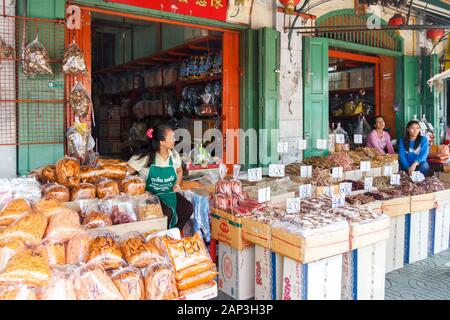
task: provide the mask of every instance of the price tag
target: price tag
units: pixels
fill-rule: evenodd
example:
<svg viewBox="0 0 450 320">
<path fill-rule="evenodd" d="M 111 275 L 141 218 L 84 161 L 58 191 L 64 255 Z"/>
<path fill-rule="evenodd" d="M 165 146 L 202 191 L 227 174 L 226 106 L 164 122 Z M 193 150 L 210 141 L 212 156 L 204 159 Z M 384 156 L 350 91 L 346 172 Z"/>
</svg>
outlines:
<svg viewBox="0 0 450 320">
<path fill-rule="evenodd" d="M 269 187 L 266 188 L 258 189 L 258 203 L 264 203 L 270 201 L 271 195 L 271 188 Z"/>
<path fill-rule="evenodd" d="M 284 154 L 288 152 L 288 142 L 279 142 L 277 148 L 278 153 L 280 154 Z"/>
<path fill-rule="evenodd" d="M 386 176 L 392 176 L 393 172 L 393 170 L 392 166 L 384 166 L 383 171 L 383 175 Z"/>
<path fill-rule="evenodd" d="M 362 144 L 363 142 L 363 136 L 358 134 L 355 134 L 354 137 L 354 143 L 357 144 Z"/>
<path fill-rule="evenodd" d="M 419 171 L 414 171 L 412 174 L 411 178 L 413 182 L 422 182 L 425 178 L 423 174 Z"/>
<path fill-rule="evenodd" d="M 400 175 L 398 174 L 394 174 L 390 176 L 390 184 L 393 185 L 400 185 Z"/>
<path fill-rule="evenodd" d="M 270 164 L 269 167 L 269 176 L 272 177 L 284 177 L 285 175 L 285 165 L 281 164 Z"/>
<path fill-rule="evenodd" d="M 248 170 L 248 181 L 250 182 L 254 182 L 262 180 L 262 168 L 252 168 Z"/>
<path fill-rule="evenodd" d="M 340 144 L 344 144 L 345 142 L 345 138 L 344 134 L 336 134 L 336 143 Z"/>
<path fill-rule="evenodd" d="M 371 177 L 367 177 L 369 178 L 365 178 L 364 185 L 365 190 L 370 191 L 372 189 L 373 185 L 373 178 Z"/>
<path fill-rule="evenodd" d="M 371 162 L 369 161 L 361 161 L 360 164 L 360 171 L 365 172 L 370 172 L 371 170 Z"/>
<path fill-rule="evenodd" d="M 341 207 L 345 205 L 345 195 L 340 193 L 336 195 L 332 195 L 332 208 Z"/>
<path fill-rule="evenodd" d="M 328 145 L 328 140 L 324 139 L 317 139 L 316 148 L 319 149 L 324 150 L 328 148 L 327 143 Z"/>
<path fill-rule="evenodd" d="M 333 188 L 331 187 L 325 187 L 323 190 L 323 194 L 330 197 L 332 196 L 334 192 L 333 193 Z"/>
<path fill-rule="evenodd" d="M 300 185 L 299 188 L 299 195 L 301 199 L 308 198 L 312 197 L 311 196 L 312 190 L 312 185 L 310 184 L 306 184 L 304 185 Z"/>
<path fill-rule="evenodd" d="M 287 199 L 287 204 L 286 209 L 287 213 L 291 214 L 300 212 L 300 198 L 289 198 L 291 199 Z"/>
<path fill-rule="evenodd" d="M 301 166 L 300 169 L 300 177 L 305 178 L 311 177 L 312 175 L 312 166 Z"/>
<path fill-rule="evenodd" d="M 302 150 L 306 150 L 307 148 L 307 140 L 300 140 L 299 143 L 299 149 Z"/>
<path fill-rule="evenodd" d="M 335 167 L 333 168 L 332 169 L 332 178 L 334 179 L 338 179 L 343 177 L 343 167 Z"/>
<path fill-rule="evenodd" d="M 350 195 L 352 191 L 352 183 L 340 183 L 339 186 L 339 192 L 346 195 Z"/>
</svg>

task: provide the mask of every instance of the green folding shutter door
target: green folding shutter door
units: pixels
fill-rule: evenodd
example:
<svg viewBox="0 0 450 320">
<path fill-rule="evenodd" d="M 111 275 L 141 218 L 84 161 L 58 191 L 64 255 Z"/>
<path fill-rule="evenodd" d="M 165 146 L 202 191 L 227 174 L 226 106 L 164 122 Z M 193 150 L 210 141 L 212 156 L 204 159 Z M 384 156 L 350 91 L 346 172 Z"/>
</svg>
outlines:
<svg viewBox="0 0 450 320">
<path fill-rule="evenodd" d="M 407 122 L 413 119 L 413 116 L 416 115 L 420 119 L 419 111 L 420 113 L 420 96 L 419 91 L 420 87 L 419 68 L 419 58 L 414 56 L 404 56 L 403 64 L 404 68 L 403 72 L 404 76 L 403 80 L 404 82 L 404 93 L 403 116 L 403 131 L 405 130 Z"/>
<path fill-rule="evenodd" d="M 422 113 L 426 115 L 427 120 L 434 126 L 435 130 L 435 143 L 440 143 L 439 138 L 441 128 L 440 127 L 440 102 L 439 95 L 437 91 L 434 86 L 430 89 L 426 81 L 439 72 L 439 65 L 438 56 L 434 54 L 430 56 L 423 56 L 421 59 L 421 71 L 422 79 L 421 83 L 422 101 L 423 111 Z"/>
</svg>

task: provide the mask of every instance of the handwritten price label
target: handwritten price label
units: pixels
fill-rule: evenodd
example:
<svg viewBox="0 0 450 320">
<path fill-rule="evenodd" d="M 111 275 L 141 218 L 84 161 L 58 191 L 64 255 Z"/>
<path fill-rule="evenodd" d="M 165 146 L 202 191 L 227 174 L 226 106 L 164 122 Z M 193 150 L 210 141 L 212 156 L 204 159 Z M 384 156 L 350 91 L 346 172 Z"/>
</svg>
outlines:
<svg viewBox="0 0 450 320">
<path fill-rule="evenodd" d="M 264 203 L 270 201 L 271 195 L 271 188 L 269 187 L 266 188 L 258 189 L 258 203 Z"/>
<path fill-rule="evenodd" d="M 400 185 L 400 175 L 398 174 L 394 174 L 390 176 L 390 184 L 393 185 Z"/>
<path fill-rule="evenodd" d="M 289 198 L 291 199 L 287 199 L 287 204 L 286 209 L 287 213 L 292 214 L 301 212 L 300 211 L 300 198 Z"/>
<path fill-rule="evenodd" d="M 340 144 L 344 144 L 345 142 L 345 138 L 344 134 L 336 134 L 336 143 Z"/>
<path fill-rule="evenodd" d="M 386 176 L 392 176 L 393 172 L 393 167 L 391 166 L 384 166 L 383 171 L 383 175 Z"/>
<path fill-rule="evenodd" d="M 323 190 L 323 194 L 330 197 L 332 196 L 334 192 L 333 193 L 333 188 L 331 187 L 325 187 Z"/>
<path fill-rule="evenodd" d="M 372 189 L 373 185 L 373 178 L 371 177 L 367 177 L 369 178 L 365 178 L 364 185 L 365 190 L 370 191 Z"/>
<path fill-rule="evenodd" d="M 365 172 L 370 172 L 371 170 L 371 162 L 369 161 L 361 161 L 360 164 L 360 171 Z"/>
<path fill-rule="evenodd" d="M 304 185 L 300 185 L 299 188 L 299 195 L 301 199 L 308 198 L 310 198 L 312 193 L 312 186 L 311 184 L 308 184 Z"/>
<path fill-rule="evenodd" d="M 279 142 L 277 148 L 278 153 L 280 154 L 284 154 L 288 152 L 288 142 Z"/>
<path fill-rule="evenodd" d="M 308 178 L 312 176 L 312 166 L 301 166 L 300 169 L 300 177 L 304 178 Z"/>
<path fill-rule="evenodd" d="M 269 176 L 272 177 L 284 177 L 285 175 L 285 165 L 279 164 L 270 164 L 269 167 Z"/>
<path fill-rule="evenodd" d="M 352 183 L 340 183 L 339 185 L 339 189 L 340 193 L 347 195 L 350 195 L 352 191 Z"/>
<path fill-rule="evenodd" d="M 306 150 L 307 148 L 307 140 L 300 140 L 299 143 L 299 150 Z"/>
<path fill-rule="evenodd" d="M 332 208 L 341 207 L 345 205 L 345 195 L 340 193 L 341 194 L 333 195 L 332 198 Z"/>
<path fill-rule="evenodd" d="M 325 139 L 317 139 L 316 146 L 317 150 L 318 149 L 324 150 L 328 148 L 328 141 Z"/>
<path fill-rule="evenodd" d="M 262 168 L 252 168 L 248 170 L 248 181 L 250 182 L 254 182 L 262 180 Z"/>
<path fill-rule="evenodd" d="M 343 177 L 343 167 L 335 167 L 333 168 L 332 169 L 332 178 L 334 179 L 338 179 Z"/>
<path fill-rule="evenodd" d="M 358 134 L 355 134 L 354 137 L 354 143 L 357 144 L 362 144 L 363 142 L 363 136 Z"/>
</svg>

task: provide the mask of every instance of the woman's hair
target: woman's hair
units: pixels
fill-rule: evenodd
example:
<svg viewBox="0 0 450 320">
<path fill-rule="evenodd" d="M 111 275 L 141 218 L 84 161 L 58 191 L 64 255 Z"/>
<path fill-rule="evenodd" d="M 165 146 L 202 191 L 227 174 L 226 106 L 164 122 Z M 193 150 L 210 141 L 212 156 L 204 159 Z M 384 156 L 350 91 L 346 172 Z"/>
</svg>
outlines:
<svg viewBox="0 0 450 320">
<path fill-rule="evenodd" d="M 160 142 L 166 140 L 167 130 L 173 130 L 171 126 L 166 124 L 158 124 L 151 129 L 153 129 L 152 134 L 152 138 L 149 138 L 150 142 L 148 146 L 145 147 L 138 151 L 136 155 L 138 155 L 138 159 L 141 159 L 149 155 L 148 167 L 154 163 L 156 155 L 160 150 Z"/>
<path fill-rule="evenodd" d="M 409 134 L 408 129 L 414 124 L 420 125 L 419 124 L 419 122 L 415 120 L 412 120 L 408 122 L 406 129 L 405 135 L 403 139 L 403 143 L 405 148 L 405 150 L 409 150 L 410 135 Z M 419 131 L 418 135 L 415 140 L 413 148 L 415 150 L 419 147 L 421 140 L 421 134 Z"/>
</svg>

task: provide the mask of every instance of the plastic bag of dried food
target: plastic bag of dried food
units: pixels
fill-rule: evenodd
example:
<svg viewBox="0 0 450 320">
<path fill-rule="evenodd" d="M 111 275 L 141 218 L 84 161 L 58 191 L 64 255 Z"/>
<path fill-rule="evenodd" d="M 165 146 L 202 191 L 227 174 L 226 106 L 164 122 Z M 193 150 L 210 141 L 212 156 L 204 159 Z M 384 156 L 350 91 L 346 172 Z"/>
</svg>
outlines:
<svg viewBox="0 0 450 320">
<path fill-rule="evenodd" d="M 153 263 L 146 268 L 145 273 L 145 280 L 146 300 L 169 300 L 174 299 L 178 297 L 178 292 L 175 279 L 173 267 L 168 261 L 165 262 Z"/>
<path fill-rule="evenodd" d="M 57 200 L 51 199 L 42 199 L 34 205 L 34 211 L 38 213 L 42 214 L 48 218 L 49 217 L 59 212 L 65 208 L 62 202 Z"/>
<path fill-rule="evenodd" d="M 10 185 L 12 189 L 14 194 L 14 198 L 23 198 L 27 200 L 31 204 L 35 203 L 41 199 L 41 187 L 38 181 L 34 178 L 15 178 L 10 180 Z"/>
<path fill-rule="evenodd" d="M 69 190 L 66 186 L 54 183 L 50 183 L 43 186 L 42 187 L 42 193 L 43 199 L 48 200 L 54 200 L 62 202 L 68 202 L 70 199 L 70 194 Z"/>
<path fill-rule="evenodd" d="M 139 268 L 143 268 L 154 262 L 162 261 L 163 259 L 160 255 L 158 249 L 151 244 L 145 242 L 144 236 L 138 232 L 133 231 L 124 235 L 120 240 L 120 245 L 125 259 L 128 264 L 135 267 Z"/>
<path fill-rule="evenodd" d="M 8 226 L 10 225 L 27 214 L 31 212 L 31 208 L 28 202 L 24 199 L 14 199 L 7 203 L 6 205 L 0 212 L 0 226 Z"/>
<path fill-rule="evenodd" d="M 133 206 L 136 213 L 140 221 L 157 218 L 164 216 L 160 202 L 158 197 L 149 194 L 146 194 L 134 197 L 133 198 Z"/>
<path fill-rule="evenodd" d="M 107 227 L 112 225 L 112 221 L 110 216 L 106 213 L 100 211 L 90 210 L 85 216 L 85 217 L 83 221 L 83 227 L 87 229 L 91 229 Z"/>
<path fill-rule="evenodd" d="M 37 36 L 31 43 L 27 45 L 24 51 L 23 60 L 23 72 L 27 75 L 44 75 L 46 74 L 53 75 L 52 69 L 50 65 L 50 61 L 48 53 L 46 49 L 39 41 Z"/>
<path fill-rule="evenodd" d="M 97 263 L 99 264 L 106 270 L 116 269 L 125 265 L 125 264 L 118 240 L 119 238 L 116 234 L 108 230 L 91 230 L 89 234 L 91 238 L 87 259 L 88 262 Z"/>
<path fill-rule="evenodd" d="M 56 163 L 56 174 L 58 183 L 65 186 L 76 185 L 80 182 L 79 176 L 80 168 L 80 162 L 76 158 L 70 157 L 65 157 L 61 159 Z"/>
<path fill-rule="evenodd" d="M 14 48 L 6 44 L 6 43 L 2 38 L 0 35 L 0 58 L 10 58 L 14 56 Z"/>
<path fill-rule="evenodd" d="M 37 290 L 37 295 L 40 300 L 78 300 L 75 292 L 74 281 L 73 266 L 56 266 L 51 268 L 51 278 L 48 285 Z"/>
<path fill-rule="evenodd" d="M 38 300 L 36 295 L 35 288 L 25 285 L 17 284 L 19 285 L 1 286 L 0 287 L 0 300 Z"/>
<path fill-rule="evenodd" d="M 112 179 L 108 179 L 104 178 L 105 179 L 100 180 L 96 185 L 97 194 L 99 199 L 109 198 L 110 197 L 118 195 L 120 193 L 118 183 Z"/>
<path fill-rule="evenodd" d="M 0 179 L 0 208 L 3 208 L 7 203 L 13 199 L 14 193 L 9 179 Z"/>
<path fill-rule="evenodd" d="M 99 166 L 106 165 L 117 165 L 126 166 L 127 164 L 127 162 L 119 159 L 113 159 L 100 156 L 96 158 L 95 163 L 95 164 Z"/>
<path fill-rule="evenodd" d="M 191 277 L 183 279 L 177 282 L 177 286 L 179 290 L 187 290 L 195 287 L 204 283 L 206 283 L 214 279 L 218 274 L 217 270 L 214 264 L 213 264 L 210 269 L 205 272 L 197 274 Z"/>
<path fill-rule="evenodd" d="M 48 165 L 34 170 L 29 174 L 35 174 L 36 178 L 41 184 L 52 183 L 56 182 L 56 169 L 55 165 Z"/>
<path fill-rule="evenodd" d="M 14 284 L 18 283 L 33 286 L 41 287 L 47 285 L 51 276 L 46 254 L 45 249 L 39 246 L 34 247 L 28 247 L 21 250 L 14 256 L 9 261 L 4 271 L 0 275 L 0 284 Z"/>
<path fill-rule="evenodd" d="M 121 224 L 133 222 L 137 221 L 137 217 L 135 212 L 133 208 L 133 204 L 132 197 L 128 195 L 123 195 L 102 201 L 100 207 L 101 211 L 111 213 L 111 217 L 113 224 Z"/>
<path fill-rule="evenodd" d="M 233 194 L 232 193 L 232 189 L 231 182 L 224 179 L 227 173 L 227 169 L 225 165 L 224 164 L 220 164 L 219 171 L 219 176 L 220 180 L 216 182 L 216 194 L 229 195 Z"/>
<path fill-rule="evenodd" d="M 73 75 L 73 76 L 85 73 L 87 72 L 85 60 L 83 53 L 77 44 L 73 41 L 66 49 L 64 53 L 63 62 L 63 72 L 66 74 Z"/>
<path fill-rule="evenodd" d="M 124 299 L 125 300 L 145 300 L 145 291 L 144 282 L 142 274 L 140 270 L 134 267 L 128 267 L 119 269 L 112 273 L 111 278 L 116 287 L 119 291 Z"/>
<path fill-rule="evenodd" d="M 83 230 L 80 223 L 80 218 L 77 212 L 72 210 L 68 208 L 64 208 L 64 209 L 57 213 L 53 215 L 49 218 L 49 222 L 46 233 L 46 239 L 52 242 L 64 242 L 69 240 L 73 237 L 81 233 Z"/>
<path fill-rule="evenodd" d="M 232 193 L 238 195 L 242 195 L 243 191 L 242 188 L 242 184 L 240 180 L 238 178 L 241 167 L 240 165 L 234 165 L 233 168 L 233 179 L 229 182 L 231 182 L 231 185 Z"/>
<path fill-rule="evenodd" d="M 209 281 L 201 284 L 197 286 L 190 289 L 184 290 L 179 290 L 179 293 L 180 297 L 185 297 L 188 295 L 201 291 L 208 289 L 216 285 L 216 283 L 212 280 Z"/>
<path fill-rule="evenodd" d="M 89 263 L 81 266 L 75 270 L 75 278 L 74 283 L 76 295 L 78 300 L 123 300 L 123 298 L 118 290 L 106 272 L 99 264 Z"/>
<path fill-rule="evenodd" d="M 18 240 L 12 240 L 4 243 L 0 244 L 0 273 L 4 270 L 11 257 L 12 257 L 20 250 L 25 248 L 25 244 L 22 241 Z"/>
<path fill-rule="evenodd" d="M 66 263 L 65 252 L 65 247 L 63 243 L 53 243 L 48 241 L 44 241 L 43 246 L 45 247 L 48 258 L 48 262 L 50 266 L 60 265 L 64 265 Z"/>
<path fill-rule="evenodd" d="M 211 259 L 207 251 L 201 235 L 198 231 L 193 237 L 189 237 L 179 240 L 171 240 L 166 238 L 162 238 L 167 248 L 169 255 L 172 261 L 176 272 L 179 272 L 185 269 L 199 264 L 204 262 L 211 261 Z"/>
<path fill-rule="evenodd" d="M 90 134 L 90 130 L 87 124 L 76 121 L 74 125 L 67 129 L 68 149 L 70 156 L 78 158 L 83 162 L 84 162 L 88 154 L 88 150 L 92 149 L 91 140 L 92 138 Z M 79 182 L 79 172 L 80 168 L 78 168 L 77 177 Z"/>
<path fill-rule="evenodd" d="M 102 169 L 98 167 L 86 166 L 82 166 L 80 169 L 79 177 L 81 181 L 82 181 L 95 184 L 96 183 L 100 180 L 102 179 L 102 175 L 103 171 Z"/>
<path fill-rule="evenodd" d="M 82 117 L 86 117 L 88 114 L 92 103 L 90 98 L 86 90 L 83 86 L 81 82 L 77 82 L 71 91 L 69 97 L 69 101 L 75 116 Z"/>
<path fill-rule="evenodd" d="M 176 273 L 175 277 L 178 282 L 184 280 L 184 279 L 188 279 L 197 275 L 205 273 L 209 271 L 217 271 L 215 264 L 211 261 L 205 261 L 205 262 L 191 266 L 191 267 L 187 268 Z"/>
<path fill-rule="evenodd" d="M 68 241 L 66 245 L 66 264 L 76 264 L 81 262 L 85 262 L 89 249 L 90 238 L 87 233 L 83 232 L 75 236 Z"/>
<path fill-rule="evenodd" d="M 83 182 L 75 186 L 71 186 L 70 189 L 71 197 L 71 201 L 82 200 L 91 199 L 95 199 L 96 197 L 96 187 L 92 184 Z"/>
<path fill-rule="evenodd" d="M 13 240 L 20 240 L 27 244 L 38 244 L 42 239 L 44 235 L 47 225 L 47 218 L 43 215 L 39 213 L 33 212 L 26 215 L 5 229 L 0 235 L 0 242 L 5 242 Z"/>
<path fill-rule="evenodd" d="M 128 176 L 119 183 L 119 185 L 120 191 L 126 194 L 131 195 L 140 195 L 145 193 L 145 188 L 146 182 L 142 178 L 135 176 Z"/>
<path fill-rule="evenodd" d="M 106 178 L 114 179 L 118 179 L 120 180 L 125 178 L 127 174 L 128 169 L 124 166 L 120 165 L 103 165 L 99 167 L 102 171 L 102 176 Z"/>
</svg>

